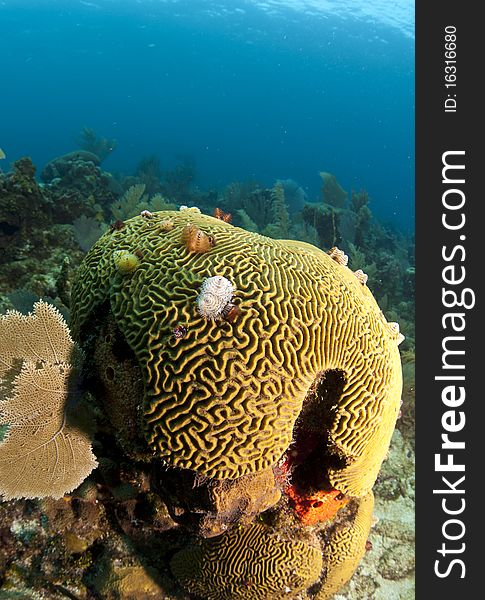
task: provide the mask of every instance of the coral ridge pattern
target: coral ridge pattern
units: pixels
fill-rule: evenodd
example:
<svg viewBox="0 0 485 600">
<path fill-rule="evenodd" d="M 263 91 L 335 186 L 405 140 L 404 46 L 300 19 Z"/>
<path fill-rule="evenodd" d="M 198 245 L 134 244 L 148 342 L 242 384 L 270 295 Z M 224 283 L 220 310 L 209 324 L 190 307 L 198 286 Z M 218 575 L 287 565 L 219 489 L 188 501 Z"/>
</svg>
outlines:
<svg viewBox="0 0 485 600">
<path fill-rule="evenodd" d="M 309 587 L 319 576 L 322 569 L 322 557 L 320 549 L 298 540 L 288 541 L 273 533 L 261 524 L 256 524 L 246 529 L 238 530 L 211 540 L 207 540 L 197 546 L 189 546 L 176 554 L 171 561 L 172 572 L 187 590 L 209 600 L 254 599 L 294 597 L 295 593 Z"/>
<path fill-rule="evenodd" d="M 332 487 L 351 495 L 363 495 L 372 487 L 390 441 L 400 406 L 401 370 L 396 335 L 388 326 L 370 291 L 352 272 L 309 243 L 275 240 L 236 227 L 215 218 L 187 210 L 155 212 L 149 220 L 140 216 L 128 220 L 123 228 L 106 232 L 86 256 L 73 287 L 72 320 L 73 332 L 83 340 L 94 315 L 107 305 L 144 373 L 145 395 L 143 406 L 146 439 L 153 451 L 171 465 L 219 479 L 232 479 L 273 466 L 291 444 L 293 428 L 311 385 L 322 372 L 337 368 L 346 374 L 342 395 L 326 417 L 328 453 L 335 458 L 327 474 Z M 197 307 L 197 297 L 205 279 L 224 276 L 234 286 L 234 301 L 242 312 L 233 324 L 202 318 Z M 190 253 L 183 243 L 183 230 L 191 224 L 215 239 L 215 246 L 204 254 Z M 121 251 L 141 257 L 136 270 L 124 274 L 116 268 L 114 257 Z M 180 325 L 188 330 L 184 338 L 176 338 L 172 332 Z M 159 227 L 170 220 L 174 228 Z"/>
<path fill-rule="evenodd" d="M 365 553 L 366 543 L 373 520 L 374 497 L 372 492 L 370 492 L 360 500 L 358 506 L 352 518 L 345 524 L 336 526 L 329 537 L 328 543 L 325 547 L 326 568 L 320 591 L 316 596 L 316 600 L 329 600 L 351 577 Z"/>
</svg>

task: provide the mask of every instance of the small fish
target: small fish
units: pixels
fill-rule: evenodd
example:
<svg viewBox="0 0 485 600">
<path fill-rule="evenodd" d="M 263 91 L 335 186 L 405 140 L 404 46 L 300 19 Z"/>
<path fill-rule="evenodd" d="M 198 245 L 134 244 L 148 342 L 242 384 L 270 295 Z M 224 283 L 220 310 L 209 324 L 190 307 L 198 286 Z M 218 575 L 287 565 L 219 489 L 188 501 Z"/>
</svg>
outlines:
<svg viewBox="0 0 485 600">
<path fill-rule="evenodd" d="M 0 159 L 5 159 L 6 157 L 6 155 L 4 151 L 0 148 Z"/>
</svg>

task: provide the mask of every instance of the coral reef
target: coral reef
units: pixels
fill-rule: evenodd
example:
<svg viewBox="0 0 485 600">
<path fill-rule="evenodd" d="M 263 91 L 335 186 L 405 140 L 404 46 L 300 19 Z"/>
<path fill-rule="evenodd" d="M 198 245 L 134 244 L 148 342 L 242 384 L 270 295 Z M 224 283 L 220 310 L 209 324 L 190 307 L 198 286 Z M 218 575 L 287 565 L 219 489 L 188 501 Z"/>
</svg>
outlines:
<svg viewBox="0 0 485 600">
<path fill-rule="evenodd" d="M 143 158 L 137 165 L 135 172 L 135 176 L 145 187 L 147 194 L 154 195 L 162 192 L 162 188 L 161 181 L 163 174 L 159 159 L 154 155 Z"/>
<path fill-rule="evenodd" d="M 130 186 L 119 200 L 111 206 L 111 215 L 117 220 L 123 220 L 134 216 L 138 214 L 143 210 L 147 200 L 146 196 L 144 197 L 146 186 L 144 183 L 141 183 Z"/>
<path fill-rule="evenodd" d="M 141 565 L 127 566 L 120 566 L 111 564 L 100 571 L 95 580 L 96 588 L 102 598 L 117 600 L 127 600 L 136 599 L 142 600 L 159 599 L 163 597 L 164 591 L 159 582 L 160 578 L 159 572 L 152 567 L 145 567 Z"/>
<path fill-rule="evenodd" d="M 39 236 L 34 236 L 34 230 L 45 226 L 50 222 L 52 213 L 54 209 L 52 200 L 35 181 L 35 168 L 29 158 L 23 158 L 13 163 L 13 171 L 5 175 L 0 175 L 0 264 L 5 264 L 18 259 L 29 250 L 29 245 Z"/>
<path fill-rule="evenodd" d="M 158 156 L 153 155 L 143 158 L 137 166 L 134 175 L 117 174 L 117 182 L 125 192 L 134 186 L 143 185 L 147 196 L 153 196 L 152 200 L 154 204 L 151 210 L 171 210 L 166 204 L 171 203 L 174 210 L 176 204 L 196 205 L 201 204 L 209 211 L 214 208 L 218 195 L 216 190 L 203 191 L 194 186 L 196 175 L 195 160 L 189 156 L 178 157 L 176 166 L 170 169 L 162 169 Z M 129 218 L 140 212 L 125 213 L 123 218 Z"/>
<path fill-rule="evenodd" d="M 92 217 L 88 217 L 84 214 L 73 221 L 74 234 L 79 245 L 83 251 L 88 251 L 92 246 L 106 230 L 106 225 L 97 219 Z"/>
<path fill-rule="evenodd" d="M 403 373 L 403 389 L 401 413 L 401 417 L 397 423 L 398 428 L 403 434 L 410 445 L 414 449 L 415 406 L 415 357 L 414 350 L 410 349 L 402 353 Z"/>
<path fill-rule="evenodd" d="M 245 220 L 248 231 L 261 231 L 268 225 L 272 223 L 273 216 L 272 207 L 272 193 L 271 189 L 263 189 L 255 184 L 249 184 L 245 185 L 234 183 L 225 190 L 223 207 L 230 212 L 239 216 L 240 222 L 235 218 L 235 225 L 242 225 Z"/>
<path fill-rule="evenodd" d="M 82 435 L 99 464 L 76 490 L 64 496 L 65 480 L 49 481 L 24 495 L 39 496 L 45 492 L 60 497 L 0 502 L 0 597 L 105 599 L 160 598 L 187 600 L 197 591 L 206 597 L 255 598 L 411 599 L 413 595 L 414 311 L 414 240 L 374 218 L 366 191 L 354 192 L 345 200 L 338 182 L 322 201 L 310 202 L 295 182 L 280 179 L 272 189 L 253 183 L 230 184 L 222 196 L 193 187 L 195 169 L 187 162 L 169 174 L 153 156 L 141 161 L 134 176 L 112 176 L 99 168 L 100 159 L 87 148 L 51 162 L 40 184 L 30 159 L 17 160 L 11 173 L 0 173 L 0 308 L 30 311 L 40 296 L 57 305 L 67 319 L 72 304 L 74 334 L 84 349 L 83 367 L 73 355 L 49 380 L 58 400 L 44 394 L 42 409 L 56 416 L 46 428 L 37 429 L 31 445 L 56 426 L 62 459 L 64 434 Z M 2 408 L 17 394 L 29 399 L 43 373 L 51 372 L 55 359 L 48 355 L 20 379 L 23 364 L 31 362 L 18 335 L 18 358 L 3 379 Z M 231 286 L 214 320 L 199 314 L 197 299 L 204 281 L 212 277 L 226 278 Z M 397 346 L 401 339 L 396 320 L 407 338 L 401 345 L 404 381 L 402 410 L 388 455 L 375 485 L 377 523 L 371 530 L 372 487 L 399 409 L 399 370 Z M 0 448 L 21 431 L 12 415 L 0 425 Z M 355 392 L 349 372 L 366 383 L 366 393 Z M 288 545 L 298 549 L 298 557 L 282 564 Z M 371 363 L 377 349 L 384 350 L 383 363 Z M 94 243 L 75 281 L 73 272 Z M 368 284 L 388 320 L 387 324 L 369 293 Z M 260 235 L 305 240 L 276 242 Z M 254 235 L 229 225 L 227 215 Z M 366 373 L 363 360 L 375 366 L 375 376 Z M 175 209 L 174 201 L 184 205 L 182 212 L 156 212 Z M 199 241 L 214 241 L 198 253 Z M 214 556 L 212 567 L 199 557 Z M 218 218 L 205 218 L 195 206 Z M 250 565 L 239 558 L 251 555 Z M 390 403 L 381 411 L 387 393 Z"/>
<path fill-rule="evenodd" d="M 113 203 L 120 193 L 120 188 L 109 172 L 101 171 L 99 158 L 91 152 L 82 150 L 71 152 L 56 158 L 47 163 L 41 173 L 41 179 L 46 185 L 46 190 L 53 199 L 57 217 L 60 222 L 70 223 L 83 214 L 100 219 L 106 214 L 109 206 Z"/>
<path fill-rule="evenodd" d="M 276 183 L 271 192 L 272 223 L 266 226 L 262 233 L 265 235 L 276 238 L 287 238 L 289 234 L 289 216 L 285 198 L 284 186 L 280 183 Z"/>
<path fill-rule="evenodd" d="M 179 203 L 187 203 L 190 198 L 193 198 L 192 187 L 196 177 L 196 170 L 195 159 L 190 156 L 181 156 L 178 160 L 178 164 L 174 167 L 164 172 L 162 180 L 162 193 L 173 201 Z"/>
<path fill-rule="evenodd" d="M 301 215 L 304 222 L 309 226 L 313 227 L 317 233 L 318 237 L 318 245 L 322 248 L 327 248 L 342 244 L 343 238 L 340 232 L 340 223 L 342 211 L 331 206 L 318 203 L 307 203 L 303 208 Z"/>
<path fill-rule="evenodd" d="M 156 487 L 164 501 L 173 520 L 189 530 L 206 538 L 217 536 L 238 524 L 238 526 L 251 524 L 259 514 L 276 505 L 282 495 L 271 468 L 255 474 L 244 476 L 234 480 L 218 480 L 203 478 L 190 471 L 168 470 L 159 476 Z"/>
<path fill-rule="evenodd" d="M 201 546 L 189 546 L 175 555 L 171 562 L 172 571 L 183 586 L 191 592 L 210 600 L 294 597 L 295 593 L 307 588 L 318 579 L 322 566 L 322 557 L 319 549 L 298 540 L 284 540 L 274 534 L 262 525 L 256 524 L 251 527 L 224 535 L 214 540 L 205 541 Z"/>
<path fill-rule="evenodd" d="M 290 222 L 287 202 L 285 196 L 285 187 L 283 182 L 277 181 L 272 189 L 264 189 L 257 186 L 243 186 L 239 184 L 233 184 L 225 190 L 224 207 L 236 215 L 235 223 L 242 226 L 248 231 L 259 232 L 267 236 L 275 238 L 285 238 L 289 237 Z"/>
<path fill-rule="evenodd" d="M 321 588 L 314 598 L 318 600 L 328 600 L 351 578 L 358 564 L 365 553 L 367 539 L 371 527 L 373 516 L 374 498 L 371 492 L 361 500 L 351 519 L 344 524 L 337 524 L 329 538 L 329 542 L 326 547 L 327 567 L 325 575 L 321 584 Z"/>
<path fill-rule="evenodd" d="M 282 186 L 287 207 L 289 211 L 292 215 L 299 213 L 302 209 L 306 201 L 306 194 L 302 187 L 295 181 L 291 179 L 285 179 L 283 180 L 277 180 L 276 184 L 278 184 Z"/>
<path fill-rule="evenodd" d="M 128 221 L 123 229 L 105 234 L 86 256 L 73 289 L 72 320 L 74 329 L 88 353 L 94 317 L 102 319 L 108 303 L 127 344 L 138 360 L 147 389 L 143 405 L 147 440 L 152 449 L 174 467 L 190 469 L 216 479 L 235 478 L 271 467 L 291 443 L 292 431 L 310 389 L 315 403 L 318 395 L 312 386 L 333 369 L 343 373 L 342 385 L 318 416 L 328 439 L 325 446 L 328 479 L 331 485 L 343 492 L 361 496 L 372 487 L 390 439 L 399 408 L 401 388 L 401 373 L 397 342 L 366 286 L 362 286 L 353 273 L 310 245 L 293 242 L 278 242 L 251 234 L 215 219 L 190 211 L 157 213 L 152 219 L 137 217 Z M 206 277 L 213 277 L 215 269 L 235 286 L 238 303 L 243 310 L 237 322 L 224 328 L 198 315 L 195 301 L 197 290 Z M 218 243 L 211 252 L 193 257 L 181 243 L 181 233 L 189 222 L 212 234 Z M 144 256 L 132 277 L 118 277 L 112 257 L 117 251 L 140 252 Z M 189 333 L 180 341 L 171 337 L 175 325 L 186 325 Z M 176 224 L 172 230 L 160 236 L 157 224 L 169 218 Z"/>
<path fill-rule="evenodd" d="M 93 129 L 85 126 L 82 130 L 77 142 L 80 148 L 96 156 L 99 163 L 106 159 L 109 154 L 116 148 L 117 144 L 116 140 L 102 137 L 99 137 Z"/>
<path fill-rule="evenodd" d="M 322 194 L 323 202 L 336 208 L 343 208 L 347 201 L 348 195 L 338 182 L 335 176 L 327 172 L 320 172 L 319 174 L 322 180 Z"/>
<path fill-rule="evenodd" d="M 35 178 L 35 168 L 29 158 L 23 158 L 13 164 L 12 172 L 0 175 L 0 293 L 5 294 L 14 292 L 19 289 L 24 289 L 37 296 L 47 298 L 61 308 L 67 308 L 59 296 L 58 279 L 63 277 L 62 271 L 65 258 L 69 257 L 70 264 L 74 269 L 83 257 L 80 245 L 86 249 L 105 227 L 101 221 L 93 216 L 82 219 L 82 215 L 95 215 L 95 201 L 85 197 L 82 192 L 66 187 L 63 192 L 58 187 L 38 183 Z M 91 228 L 97 234 L 89 239 L 83 238 Z M 5 309 L 14 306 L 9 302 L 1 302 Z M 77 217 L 76 228 L 69 224 Z"/>
<path fill-rule="evenodd" d="M 150 198 L 145 193 L 146 187 L 146 183 L 138 183 L 129 187 L 125 192 L 122 197 L 111 205 L 111 215 L 117 220 L 124 220 L 138 215 L 144 211 L 153 212 L 163 210 L 175 210 L 175 205 L 169 202 L 160 194 L 156 194 Z"/>
<path fill-rule="evenodd" d="M 414 525 L 414 443 L 410 438 L 405 439 L 397 429 L 394 433 L 388 460 L 384 464 L 374 491 L 376 499 L 375 507 L 376 523 L 370 531 L 368 549 L 351 581 L 334 596 L 334 600 L 359 600 L 366 598 L 377 600 L 384 598 L 392 600 L 411 600 L 415 599 L 414 582 L 415 540 Z"/>
<path fill-rule="evenodd" d="M 326 202 L 307 202 L 301 212 L 302 225 L 296 217 L 290 231 L 290 237 L 295 237 L 315 243 L 315 231 L 317 235 L 316 245 L 324 249 L 337 245 L 349 254 L 349 263 L 356 274 L 364 279 L 359 270 L 367 275 L 367 279 L 380 306 L 389 320 L 398 320 L 406 334 L 405 349 L 414 348 L 414 241 L 412 237 L 404 234 L 389 226 L 385 226 L 376 219 L 369 208 L 371 200 L 367 192 L 363 190 L 358 192 L 353 191 L 348 204 L 331 205 Z"/>
</svg>

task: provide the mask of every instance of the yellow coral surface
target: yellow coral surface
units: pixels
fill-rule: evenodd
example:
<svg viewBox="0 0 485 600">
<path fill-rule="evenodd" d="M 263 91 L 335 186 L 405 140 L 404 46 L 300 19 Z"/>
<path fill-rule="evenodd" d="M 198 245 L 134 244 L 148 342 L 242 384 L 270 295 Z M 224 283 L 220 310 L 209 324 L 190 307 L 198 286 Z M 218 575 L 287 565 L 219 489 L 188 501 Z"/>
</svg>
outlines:
<svg viewBox="0 0 485 600">
<path fill-rule="evenodd" d="M 235 478 L 270 467 L 282 456 L 292 440 L 293 427 L 313 381 L 326 370 L 340 369 L 346 378 L 343 390 L 326 419 L 328 452 L 337 459 L 327 474 L 333 487 L 352 495 L 364 495 L 373 484 L 388 447 L 399 409 L 401 390 L 401 371 L 396 339 L 367 287 L 347 268 L 310 244 L 273 240 L 192 211 L 164 211 L 149 219 L 134 217 L 121 229 L 107 232 L 88 253 L 80 269 L 73 289 L 72 318 L 74 332 L 82 341 L 88 334 L 95 311 L 110 310 L 141 368 L 145 382 L 144 415 L 146 439 L 155 452 L 173 466 L 190 469 L 216 479 Z M 196 299 L 204 279 L 215 276 L 225 276 L 235 287 L 234 302 L 242 312 L 233 323 L 202 318 L 197 310 Z M 203 255 L 188 252 L 181 238 L 185 225 L 192 224 L 215 239 L 215 246 Z M 141 256 L 139 267 L 128 277 L 118 273 L 112 256 L 121 250 Z M 183 326 L 187 333 L 181 338 L 172 334 L 177 326 Z M 168 220 L 174 225 L 169 231 L 159 226 Z"/>
<path fill-rule="evenodd" d="M 316 600 L 329 600 L 352 576 L 366 550 L 366 545 L 373 519 L 374 496 L 371 492 L 359 500 L 359 505 L 352 517 L 348 522 L 338 526 L 331 534 L 329 542 L 325 548 L 326 567 L 321 589 L 316 596 Z"/>
<path fill-rule="evenodd" d="M 211 540 L 206 540 L 200 545 L 189 546 L 175 555 L 171 563 L 172 571 L 182 585 L 190 592 L 210 600 L 236 599 L 291 598 L 298 592 L 309 587 L 319 577 L 322 566 L 321 550 L 298 540 L 283 540 L 262 525 L 254 525 L 246 529 L 240 529 Z"/>
</svg>

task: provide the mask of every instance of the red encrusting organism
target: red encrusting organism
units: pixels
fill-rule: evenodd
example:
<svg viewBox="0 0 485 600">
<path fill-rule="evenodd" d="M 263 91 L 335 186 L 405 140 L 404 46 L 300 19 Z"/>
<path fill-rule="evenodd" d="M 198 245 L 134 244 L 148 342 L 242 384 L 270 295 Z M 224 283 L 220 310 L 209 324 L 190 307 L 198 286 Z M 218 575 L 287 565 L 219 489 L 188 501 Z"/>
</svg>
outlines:
<svg viewBox="0 0 485 600">
<path fill-rule="evenodd" d="M 290 499 L 290 503 L 301 522 L 305 525 L 312 525 L 333 518 L 341 508 L 349 502 L 349 498 L 337 490 L 333 489 L 329 491 L 325 490 L 321 490 L 308 494 L 300 494 L 292 484 L 286 488 L 285 492 Z"/>
<path fill-rule="evenodd" d="M 297 453 L 294 449 L 293 452 L 289 452 L 283 461 L 279 462 L 274 470 L 275 480 L 284 494 L 289 498 L 289 503 L 301 522 L 305 525 L 311 525 L 331 519 L 337 514 L 339 510 L 349 502 L 350 498 L 334 488 L 306 490 L 294 482 L 295 470 L 296 466 L 299 462 Z"/>
</svg>

